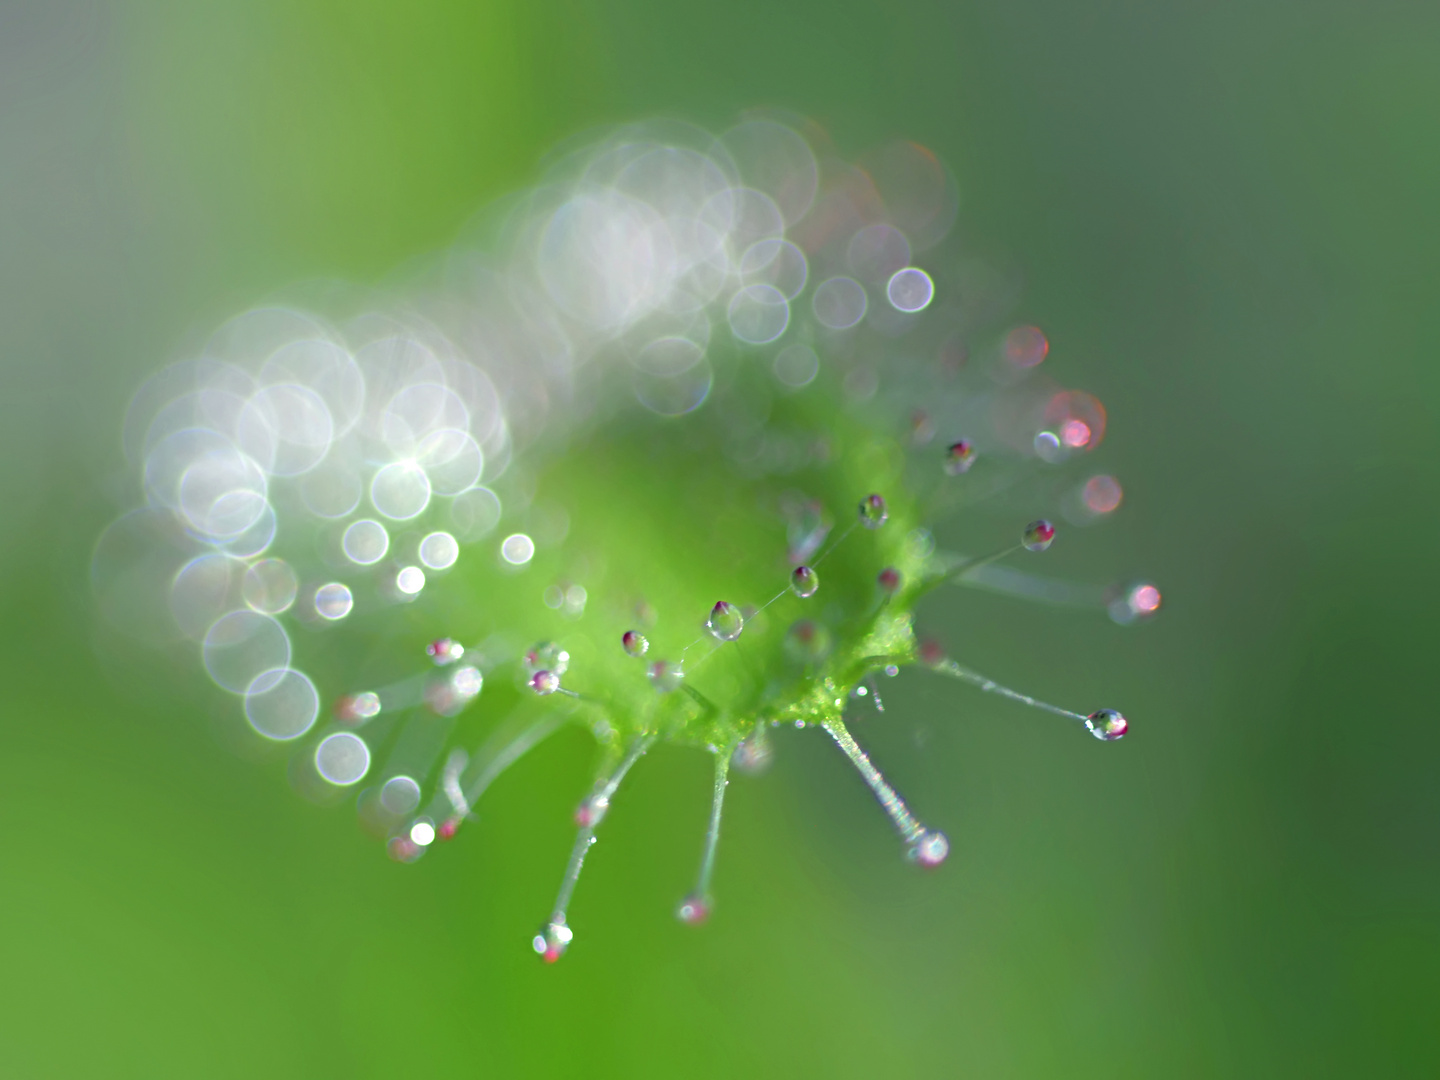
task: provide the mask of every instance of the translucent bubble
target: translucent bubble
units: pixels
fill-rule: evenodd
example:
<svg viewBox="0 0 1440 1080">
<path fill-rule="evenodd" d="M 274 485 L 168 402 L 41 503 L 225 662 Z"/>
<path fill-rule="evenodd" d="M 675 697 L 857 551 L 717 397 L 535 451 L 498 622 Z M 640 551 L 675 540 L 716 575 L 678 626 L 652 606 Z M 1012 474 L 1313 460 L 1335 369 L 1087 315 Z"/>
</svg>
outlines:
<svg viewBox="0 0 1440 1080">
<path fill-rule="evenodd" d="M 528 535 L 521 533 L 514 533 L 502 540 L 500 551 L 502 557 L 509 565 L 520 566 L 526 565 L 533 558 L 535 551 L 534 541 Z"/>
<path fill-rule="evenodd" d="M 1108 514 L 1117 509 L 1121 503 L 1123 496 L 1123 491 L 1119 482 L 1111 475 L 1097 475 L 1087 480 L 1083 488 L 1082 497 L 1086 508 L 1091 512 L 1097 514 Z"/>
<path fill-rule="evenodd" d="M 454 565 L 458 558 L 459 546 L 455 538 L 448 532 L 438 531 L 429 534 L 422 539 L 419 546 L 419 557 L 422 564 L 431 570 L 444 570 Z"/>
<path fill-rule="evenodd" d="M 944 862 L 949 853 L 950 847 L 948 840 L 944 834 L 935 830 L 926 830 L 909 848 L 907 854 L 910 859 L 920 865 L 929 868 L 937 866 Z"/>
<path fill-rule="evenodd" d="M 345 618 L 353 609 L 353 593 L 344 583 L 333 582 L 320 586 L 316 591 L 314 597 L 314 606 L 316 611 L 322 618 L 333 621 Z"/>
<path fill-rule="evenodd" d="M 427 819 L 420 819 L 413 824 L 409 832 L 409 837 L 413 844 L 423 847 L 430 845 L 436 838 L 436 830 L 434 824 Z"/>
<path fill-rule="evenodd" d="M 1103 709 L 1090 714 L 1086 720 L 1087 729 L 1098 739 L 1105 741 L 1115 741 L 1123 737 L 1128 731 L 1128 722 L 1124 716 L 1116 710 Z"/>
<path fill-rule="evenodd" d="M 468 665 L 457 669 L 453 673 L 450 680 L 451 687 L 455 694 L 464 700 L 468 700 L 478 695 L 483 687 L 483 676 L 479 669 L 472 665 Z"/>
<path fill-rule="evenodd" d="M 781 350 L 776 356 L 773 362 L 773 368 L 776 378 L 785 385 L 797 389 L 806 386 L 816 378 L 819 368 L 819 358 L 810 346 L 802 344 L 793 344 Z"/>
<path fill-rule="evenodd" d="M 431 498 L 431 487 L 426 471 L 414 461 L 406 460 L 386 465 L 377 472 L 371 483 L 371 500 L 377 511 L 394 520 L 410 520 L 425 510 Z"/>
<path fill-rule="evenodd" d="M 399 569 L 395 581 L 396 587 L 403 596 L 415 596 L 425 587 L 426 579 L 424 572 L 419 567 L 410 566 Z"/>
<path fill-rule="evenodd" d="M 734 161 L 746 183 L 771 197 L 783 215 L 784 222 L 792 225 L 802 219 L 813 204 L 818 186 L 819 170 L 814 154 L 806 140 L 791 128 L 772 120 L 757 118 L 743 122 L 724 134 L 719 141 Z"/>
<path fill-rule="evenodd" d="M 352 733 L 342 732 L 329 735 L 320 741 L 315 752 L 315 766 L 320 775 L 327 781 L 338 786 L 353 785 L 363 778 L 369 770 L 370 754 L 368 747 L 362 738 Z"/>
<path fill-rule="evenodd" d="M 379 797 L 381 805 L 387 810 L 396 815 L 408 814 L 418 806 L 421 798 L 421 789 L 419 783 L 409 775 L 398 775 L 390 778 L 382 786 Z"/>
<path fill-rule="evenodd" d="M 1033 442 L 1033 447 L 1036 454 L 1040 459 L 1050 464 L 1057 464 L 1066 460 L 1069 455 L 1067 450 L 1062 444 L 1058 435 L 1054 431 L 1042 430 L 1035 435 Z"/>
<path fill-rule="evenodd" d="M 659 415 L 672 417 L 686 414 L 700 407 L 708 397 L 713 383 L 713 373 L 709 361 L 702 361 L 680 374 L 666 377 L 640 371 L 635 372 L 633 384 L 636 398 L 643 406 Z"/>
<path fill-rule="evenodd" d="M 528 675 L 543 670 L 547 670 L 562 676 L 568 669 L 571 654 L 557 643 L 546 641 L 537 644 L 525 653 L 523 660 Z"/>
<path fill-rule="evenodd" d="M 211 451 L 193 461 L 183 474 L 177 489 L 178 508 L 195 531 L 205 538 L 222 541 L 236 538 L 258 522 L 268 508 L 266 478 L 259 465 L 236 449 Z"/>
<path fill-rule="evenodd" d="M 780 290 L 771 285 L 757 284 L 746 286 L 735 293 L 730 302 L 727 315 L 732 332 L 739 340 L 755 345 L 768 343 L 777 339 L 784 333 L 789 321 L 789 306 L 785 296 Z"/>
<path fill-rule="evenodd" d="M 490 534 L 499 522 L 502 508 L 499 498 L 490 489 L 483 487 L 473 487 L 459 494 L 452 502 L 450 508 L 450 518 L 452 526 L 461 539 L 471 542 L 481 539 Z"/>
<path fill-rule="evenodd" d="M 886 281 L 909 264 L 911 256 L 910 244 L 902 232 L 888 224 L 873 224 L 858 231 L 852 238 L 847 248 L 847 264 L 859 279 L 876 284 Z"/>
<path fill-rule="evenodd" d="M 773 751 L 770 741 L 763 733 L 763 729 L 758 729 L 737 745 L 732 756 L 732 766 L 749 775 L 758 775 L 767 769 L 773 761 Z"/>
<path fill-rule="evenodd" d="M 251 725 L 260 734 L 276 741 L 287 741 L 300 737 L 310 730 L 319 713 L 319 696 L 311 680 L 301 672 L 286 668 L 264 672 L 254 679 L 245 693 L 245 714 Z"/>
<path fill-rule="evenodd" d="M 815 291 L 812 301 L 813 310 L 816 318 L 822 325 L 835 330 L 849 329 L 859 323 L 864 316 L 867 304 L 866 294 L 862 286 L 851 278 L 835 277 L 820 284 Z"/>
<path fill-rule="evenodd" d="M 530 677 L 527 684 L 537 695 L 544 696 L 554 693 L 560 686 L 560 677 L 552 671 L 540 670 Z"/>
<path fill-rule="evenodd" d="M 678 907 L 676 913 L 679 920 L 688 925 L 698 925 L 707 919 L 711 909 L 705 899 L 695 894 L 691 894 L 684 899 Z"/>
<path fill-rule="evenodd" d="M 676 336 L 665 336 L 650 342 L 632 358 L 632 363 L 642 372 L 662 378 L 670 378 L 688 371 L 704 360 L 705 352 L 701 346 L 689 338 Z"/>
<path fill-rule="evenodd" d="M 740 637 L 744 628 L 744 618 L 738 606 L 721 600 L 715 604 L 710 613 L 706 626 L 710 633 L 720 641 L 734 641 Z"/>
<path fill-rule="evenodd" d="M 388 551 L 390 542 L 389 534 L 383 525 L 371 519 L 361 519 L 349 525 L 343 535 L 342 546 L 345 554 L 351 561 L 360 565 L 372 565 L 382 559 Z"/>
<path fill-rule="evenodd" d="M 1044 360 L 1048 352 L 1048 341 L 1040 329 L 1033 326 L 1019 326 L 1009 331 L 1004 340 L 1004 349 L 1007 360 L 1016 367 L 1027 368 L 1036 366 Z"/>
<path fill-rule="evenodd" d="M 636 658 L 643 657 L 649 648 L 649 641 L 644 635 L 637 631 L 631 630 L 625 632 L 622 636 L 622 646 L 627 655 Z"/>
<path fill-rule="evenodd" d="M 333 708 L 334 717 L 342 723 L 357 724 L 372 718 L 381 712 L 382 706 L 378 694 L 367 691 L 356 694 L 343 696 L 337 700 Z"/>
<path fill-rule="evenodd" d="M 327 403 L 313 390 L 292 383 L 263 387 L 251 397 L 237 421 L 238 446 L 275 476 L 297 476 L 315 467 L 326 456 L 334 436 L 334 427 Z"/>
<path fill-rule="evenodd" d="M 888 510 L 885 500 L 881 495 L 872 493 L 862 500 L 858 507 L 859 517 L 862 524 L 871 529 L 876 529 L 884 525 L 888 518 Z"/>
<path fill-rule="evenodd" d="M 1052 523 L 1043 519 L 1038 519 L 1027 526 L 1022 535 L 1022 544 L 1028 550 L 1034 552 L 1041 552 L 1046 550 L 1053 542 L 1055 535 L 1055 529 Z"/>
<path fill-rule="evenodd" d="M 672 692 L 680 687 L 683 677 L 683 669 L 681 665 L 662 660 L 657 660 L 651 664 L 647 672 L 649 678 L 656 690 L 662 693 Z"/>
<path fill-rule="evenodd" d="M 925 271 L 914 267 L 907 267 L 896 272 L 889 280 L 886 287 L 887 297 L 892 306 L 899 311 L 907 313 L 919 312 L 929 305 L 934 295 L 933 281 Z"/>
<path fill-rule="evenodd" d="M 787 654 L 795 661 L 802 664 L 818 662 L 829 654 L 833 641 L 832 636 L 827 628 L 809 619 L 802 619 L 792 624 L 787 633 L 784 646 Z"/>
<path fill-rule="evenodd" d="M 479 480 L 484 468 L 484 455 L 482 449 L 469 432 L 452 427 L 429 432 L 419 444 L 416 456 L 417 464 L 423 468 L 435 494 L 446 496 L 458 495 L 470 488 Z"/>
<path fill-rule="evenodd" d="M 237 693 L 246 693 L 264 688 L 264 679 L 268 673 L 280 672 L 288 668 L 291 655 L 290 641 L 285 631 L 274 618 L 251 611 L 238 611 L 225 615 L 214 623 L 205 636 L 202 653 L 205 668 L 217 685 Z"/>
<path fill-rule="evenodd" d="M 254 563 L 246 572 L 242 584 L 242 593 L 246 602 L 253 610 L 265 615 L 278 615 L 289 609 L 296 597 L 298 590 L 298 579 L 294 570 L 283 559 L 271 558 Z"/>
<path fill-rule="evenodd" d="M 808 263 L 802 251 L 793 242 L 773 237 L 758 241 L 745 250 L 740 259 L 739 271 L 742 282 L 746 284 L 763 284 L 773 286 L 788 300 L 792 300 L 803 291 L 808 275 Z"/>
<path fill-rule="evenodd" d="M 225 554 L 209 554 L 190 560 L 175 576 L 169 592 L 170 609 L 176 623 L 187 637 L 201 639 L 217 619 L 240 606 L 235 596 L 235 584 L 244 567 L 244 563 Z"/>
<path fill-rule="evenodd" d="M 818 574 L 810 567 L 802 565 L 796 567 L 791 573 L 790 587 L 794 594 L 802 598 L 812 597 L 818 591 L 819 583 Z"/>
<path fill-rule="evenodd" d="M 961 440 L 951 444 L 947 449 L 944 461 L 944 468 L 947 474 L 954 476 L 968 472 L 975 462 L 975 451 L 971 443 Z"/>
<path fill-rule="evenodd" d="M 461 659 L 465 652 L 463 645 L 450 638 L 442 638 L 431 642 L 426 647 L 426 653 L 434 662 L 438 666 L 445 666 Z"/>
</svg>

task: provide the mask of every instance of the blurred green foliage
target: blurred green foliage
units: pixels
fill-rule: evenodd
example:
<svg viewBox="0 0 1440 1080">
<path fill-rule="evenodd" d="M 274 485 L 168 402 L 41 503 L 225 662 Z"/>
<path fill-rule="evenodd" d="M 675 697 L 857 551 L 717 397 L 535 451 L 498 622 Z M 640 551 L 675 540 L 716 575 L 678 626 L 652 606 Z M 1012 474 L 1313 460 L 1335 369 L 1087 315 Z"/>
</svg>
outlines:
<svg viewBox="0 0 1440 1080">
<path fill-rule="evenodd" d="M 1439 134 L 1436 13 L 1420 4 L 1066 4 L 1053 0 L 668 4 L 115 3 L 27 1 L 0 10 L 0 450 L 1 634 L 0 815 L 9 845 L 0 931 L 0 1071 L 13 1076 L 365 1076 L 412 1072 L 513 1076 L 1431 1076 L 1440 1066 L 1432 1007 L 1440 988 L 1440 816 L 1433 672 L 1437 493 Z M 887 824 L 834 748 L 813 732 L 790 732 L 769 775 L 731 785 L 713 920 L 697 933 L 670 915 L 689 881 L 707 807 L 709 760 L 692 750 L 655 750 L 617 801 L 576 900 L 577 947 L 553 969 L 528 952 L 561 866 L 594 750 L 581 733 L 560 735 L 496 783 L 482 820 L 451 848 L 411 868 L 391 864 L 345 812 L 320 812 L 214 738 L 212 695 L 194 665 L 97 644 L 85 577 L 90 543 L 118 507 L 117 429 L 137 381 L 218 320 L 297 278 L 371 279 L 448 240 L 483 202 L 528 181 L 545 148 L 588 125 L 668 112 L 716 125 L 753 104 L 788 106 L 826 123 L 843 151 L 902 135 L 930 144 L 957 168 L 967 243 L 1026 268 L 1024 316 L 1047 328 L 1065 381 L 1095 391 L 1111 410 L 1105 458 L 1127 487 L 1116 521 L 1055 546 L 1052 568 L 1085 579 L 1147 573 L 1166 589 L 1164 617 L 1143 629 L 957 592 L 928 605 L 921 620 L 978 668 L 1055 700 L 1123 708 L 1133 735 L 1116 748 L 920 673 L 887 686 L 888 713 L 856 728 L 898 784 L 955 845 L 941 873 L 919 876 L 901 862 Z"/>
</svg>

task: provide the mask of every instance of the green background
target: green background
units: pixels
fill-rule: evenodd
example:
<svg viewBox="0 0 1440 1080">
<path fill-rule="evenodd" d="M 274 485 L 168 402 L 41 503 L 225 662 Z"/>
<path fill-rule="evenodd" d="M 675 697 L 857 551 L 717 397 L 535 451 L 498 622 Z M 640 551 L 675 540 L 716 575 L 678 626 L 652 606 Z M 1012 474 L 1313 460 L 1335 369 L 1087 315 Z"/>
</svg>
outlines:
<svg viewBox="0 0 1440 1080">
<path fill-rule="evenodd" d="M 28 0 L 0 7 L 0 798 L 0 1073 L 9 1076 L 1431 1076 L 1440 1070 L 1440 809 L 1435 664 L 1440 198 L 1440 17 L 1424 4 L 948 2 L 517 3 L 229 2 L 98 4 Z M 788 733 L 771 773 L 732 785 L 716 883 L 720 908 L 702 931 L 680 927 L 670 912 L 689 882 L 709 797 L 704 755 L 668 748 L 652 753 L 617 803 L 576 900 L 577 947 L 551 969 L 527 945 L 558 877 L 593 751 L 579 732 L 548 743 L 495 785 L 485 818 L 455 846 L 410 868 L 392 864 L 344 811 L 323 812 L 290 795 L 281 771 L 243 760 L 214 737 L 197 672 L 158 660 L 117 662 L 98 642 L 85 573 L 91 543 L 130 494 L 116 485 L 119 423 L 132 388 L 197 334 L 291 280 L 335 276 L 367 282 L 448 241 L 480 205 L 530 180 L 545 149 L 588 125 L 667 113 L 717 126 L 754 104 L 815 115 L 851 154 L 898 135 L 930 144 L 954 165 L 963 190 L 962 238 L 1026 268 L 1023 316 L 1047 327 L 1065 381 L 1096 392 L 1111 410 L 1105 460 L 1127 485 L 1117 519 L 1055 548 L 1053 570 L 1087 579 L 1146 574 L 1165 588 L 1164 616 L 1141 629 L 972 594 L 951 594 L 924 614 L 974 666 L 1053 700 L 1123 708 L 1133 735 L 1115 747 L 919 673 L 886 685 L 888 713 L 856 731 L 955 852 L 933 876 L 906 869 L 886 823 L 838 754 L 815 733 Z"/>
</svg>

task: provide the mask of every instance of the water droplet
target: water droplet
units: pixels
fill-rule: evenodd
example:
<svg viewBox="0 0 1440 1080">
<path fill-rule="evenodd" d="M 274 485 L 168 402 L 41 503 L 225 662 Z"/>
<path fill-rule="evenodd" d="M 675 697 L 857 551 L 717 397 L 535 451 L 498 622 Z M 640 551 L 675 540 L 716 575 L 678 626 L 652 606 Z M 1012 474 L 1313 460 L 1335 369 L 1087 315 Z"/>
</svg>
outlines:
<svg viewBox="0 0 1440 1080">
<path fill-rule="evenodd" d="M 1116 741 L 1128 733 L 1128 722 L 1122 714 L 1113 709 L 1101 709 L 1089 715 L 1086 720 L 1086 726 L 1093 736 L 1103 741 Z"/>
<path fill-rule="evenodd" d="M 764 735 L 764 729 L 757 727 L 756 731 L 739 743 L 732 754 L 732 766 L 749 775 L 757 775 L 767 769 L 773 760 L 773 749 L 768 739 Z"/>
<path fill-rule="evenodd" d="M 622 636 L 622 646 L 627 655 L 636 658 L 644 657 L 649 647 L 649 641 L 644 635 L 637 631 L 631 630 L 625 632 Z"/>
<path fill-rule="evenodd" d="M 428 847 L 436 838 L 436 830 L 430 819 L 422 818 L 412 824 L 409 834 L 410 841 L 421 847 Z"/>
<path fill-rule="evenodd" d="M 419 783 L 413 778 L 404 774 L 394 776 L 387 780 L 381 788 L 379 799 L 382 806 L 391 813 L 399 815 L 407 814 L 418 806 L 421 798 L 421 789 Z"/>
<path fill-rule="evenodd" d="M 415 861 L 423 854 L 425 849 L 406 836 L 391 837 L 387 844 L 387 852 L 394 861 L 405 863 L 410 863 Z"/>
<path fill-rule="evenodd" d="M 884 670 L 887 677 L 895 678 L 899 673 L 899 669 L 898 665 L 891 664 L 886 666 Z"/>
<path fill-rule="evenodd" d="M 390 541 L 388 533 L 382 524 L 371 519 L 361 519 L 351 524 L 343 534 L 342 546 L 347 558 L 360 565 L 371 565 L 383 558 L 389 548 Z"/>
<path fill-rule="evenodd" d="M 517 533 L 506 537 L 501 544 L 501 554 L 505 562 L 513 566 L 522 566 L 526 564 L 533 558 L 535 551 L 535 543 L 528 535 Z"/>
<path fill-rule="evenodd" d="M 260 561 L 249 567 L 242 581 L 242 594 L 247 604 L 255 611 L 268 615 L 278 615 L 289 609 L 295 599 L 298 589 L 298 580 L 294 570 L 283 560 L 278 558 L 268 558 Z"/>
<path fill-rule="evenodd" d="M 801 598 L 808 598 L 814 596 L 819 586 L 818 574 L 811 568 L 803 565 L 797 567 L 792 571 L 790 585 L 792 591 Z"/>
<path fill-rule="evenodd" d="M 424 696 L 427 705 L 436 713 L 443 716 L 457 715 L 475 697 L 479 694 L 483 686 L 483 676 L 477 667 L 467 665 L 455 669 L 447 676 L 434 679 L 425 687 Z"/>
<path fill-rule="evenodd" d="M 923 867 L 930 868 L 935 867 L 944 862 L 949 853 L 950 846 L 945 834 L 935 830 L 927 830 L 912 844 L 907 853 L 910 859 Z"/>
<path fill-rule="evenodd" d="M 787 653 L 798 663 L 812 663 L 821 659 L 829 653 L 831 645 L 831 635 L 827 628 L 808 619 L 802 619 L 792 624 L 786 638 L 785 645 Z"/>
<path fill-rule="evenodd" d="M 901 576 L 898 570 L 893 567 L 887 567 L 877 576 L 877 582 L 882 591 L 888 594 L 893 594 L 899 589 L 901 582 Z"/>
<path fill-rule="evenodd" d="M 894 273 L 890 278 L 886 288 L 887 298 L 896 310 L 906 313 L 919 312 L 929 305 L 934 295 L 933 281 L 925 271 L 914 267 L 906 267 Z"/>
<path fill-rule="evenodd" d="M 432 659 L 437 666 L 445 666 L 461 659 L 465 652 L 464 646 L 450 638 L 442 638 L 434 641 L 426 646 L 426 652 Z"/>
<path fill-rule="evenodd" d="M 381 703 L 377 694 L 368 691 L 350 695 L 341 696 L 336 702 L 333 711 L 336 720 L 345 723 L 359 723 L 378 715 L 381 710 Z"/>
<path fill-rule="evenodd" d="M 315 611 L 323 618 L 330 621 L 337 621 L 347 616 L 353 608 L 353 595 L 350 589 L 342 583 L 328 583 L 317 589 L 314 598 Z"/>
<path fill-rule="evenodd" d="M 545 641 L 537 644 L 525 653 L 524 662 L 527 675 L 532 675 L 542 670 L 547 670 L 558 676 L 563 675 L 568 668 L 570 654 L 555 642 Z"/>
<path fill-rule="evenodd" d="M 1022 544 L 1028 550 L 1034 552 L 1041 552 L 1046 550 L 1052 543 L 1055 536 L 1055 529 L 1052 523 L 1043 519 L 1038 519 L 1027 526 L 1022 535 Z"/>
<path fill-rule="evenodd" d="M 556 919 L 545 925 L 540 933 L 535 936 L 532 943 L 534 950 L 548 963 L 555 963 L 566 950 L 573 939 L 573 933 L 562 919 Z"/>
<path fill-rule="evenodd" d="M 676 913 L 679 920 L 688 925 L 697 925 L 705 921 L 710 913 L 710 906 L 707 900 L 695 894 L 689 894 L 678 907 Z"/>
<path fill-rule="evenodd" d="M 973 445 L 964 439 L 951 444 L 947 449 L 944 462 L 945 472 L 950 475 L 960 475 L 968 472 L 975 462 L 976 455 Z"/>
<path fill-rule="evenodd" d="M 432 532 L 421 540 L 418 550 L 420 561 L 428 568 L 434 570 L 444 570 L 454 565 L 458 558 L 459 546 L 454 536 L 447 532 Z"/>
<path fill-rule="evenodd" d="M 876 529 L 885 524 L 888 519 L 888 509 L 884 498 L 878 494 L 870 494 L 863 499 L 859 505 L 859 514 L 860 520 L 867 528 Z"/>
<path fill-rule="evenodd" d="M 735 641 L 740 637 L 744 627 L 744 617 L 738 607 L 726 601 L 719 601 L 713 607 L 706 625 L 712 635 L 722 641 Z"/>
<path fill-rule="evenodd" d="M 347 732 L 328 735 L 318 745 L 315 752 L 315 765 L 318 772 L 326 781 L 337 786 L 348 786 L 358 782 L 368 771 L 370 763 L 370 752 L 365 742 L 359 737 Z"/>
<path fill-rule="evenodd" d="M 537 695 L 544 696 L 554 693 L 560 686 L 560 677 L 554 672 L 542 669 L 534 673 L 529 680 L 528 685 Z"/>
<path fill-rule="evenodd" d="M 682 666 L 663 660 L 658 660 L 651 664 L 648 670 L 648 676 L 656 690 L 663 693 L 671 692 L 677 689 L 680 685 L 684 675 Z"/>
<path fill-rule="evenodd" d="M 437 838 L 443 841 L 453 839 L 459 829 L 462 819 L 458 817 L 450 817 L 441 823 L 437 831 Z"/>
</svg>

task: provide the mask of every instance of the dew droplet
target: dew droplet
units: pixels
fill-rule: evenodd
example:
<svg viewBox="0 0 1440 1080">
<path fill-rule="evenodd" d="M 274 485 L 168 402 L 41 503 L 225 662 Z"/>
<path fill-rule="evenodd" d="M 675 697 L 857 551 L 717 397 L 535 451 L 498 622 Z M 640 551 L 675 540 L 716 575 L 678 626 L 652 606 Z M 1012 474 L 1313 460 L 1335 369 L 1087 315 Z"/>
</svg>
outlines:
<svg viewBox="0 0 1440 1080">
<path fill-rule="evenodd" d="M 1086 720 L 1086 726 L 1093 736 L 1103 741 L 1116 741 L 1128 733 L 1128 721 L 1120 712 L 1110 709 L 1101 709 L 1089 715 Z"/>
<path fill-rule="evenodd" d="M 545 925 L 532 941 L 533 949 L 548 963 L 553 963 L 559 959 L 573 939 L 573 933 L 562 919 L 556 919 Z"/>
<path fill-rule="evenodd" d="M 676 913 L 678 919 L 688 925 L 697 925 L 705 921 L 710 913 L 710 905 L 705 899 L 695 894 L 691 894 L 684 899 L 678 907 Z"/>
<path fill-rule="evenodd" d="M 332 582 L 318 588 L 314 596 L 315 611 L 323 618 L 329 621 L 337 621 L 347 616 L 353 608 L 353 593 L 344 583 Z"/>
<path fill-rule="evenodd" d="M 975 450 L 971 443 L 965 440 L 961 440 L 951 444 L 947 449 L 944 462 L 944 468 L 946 473 L 953 476 L 967 473 L 975 462 Z"/>
<path fill-rule="evenodd" d="M 828 655 L 831 645 L 831 634 L 825 627 L 808 619 L 803 619 L 794 623 L 787 634 L 785 644 L 786 651 L 794 660 L 802 664 L 816 662 Z"/>
<path fill-rule="evenodd" d="M 649 641 L 644 635 L 637 631 L 631 630 L 625 632 L 622 636 L 622 647 L 627 654 L 633 658 L 642 658 L 649 649 Z"/>
<path fill-rule="evenodd" d="M 535 672 L 530 678 L 528 684 L 537 695 L 544 696 L 554 693 L 560 686 L 560 676 L 553 672 L 544 669 Z"/>
<path fill-rule="evenodd" d="M 890 278 L 886 287 L 887 298 L 896 310 L 906 313 L 919 312 L 929 305 L 934 295 L 933 281 L 925 271 L 915 267 L 907 267 L 895 272 Z"/>
<path fill-rule="evenodd" d="M 581 828 L 593 828 L 597 826 L 605 815 L 609 808 L 609 798 L 603 794 L 597 794 L 586 798 L 577 806 L 574 816 L 575 824 Z"/>
<path fill-rule="evenodd" d="M 1015 366 L 1023 368 L 1033 367 L 1041 363 L 1048 353 L 1049 344 L 1044 334 L 1037 326 L 1018 326 L 1008 332 L 1005 338 L 1004 346 L 1006 357 Z"/>
<path fill-rule="evenodd" d="M 533 675 L 542 670 L 553 673 L 557 678 L 566 672 L 570 658 L 569 652 L 554 642 L 546 641 L 537 644 L 524 655 L 524 662 L 527 675 Z"/>
<path fill-rule="evenodd" d="M 682 666 L 665 660 L 657 660 L 651 664 L 648 670 L 648 676 L 656 690 L 663 693 L 671 692 L 677 689 L 680 685 L 684 675 Z"/>
<path fill-rule="evenodd" d="M 443 841 L 453 839 L 459 829 L 462 819 L 458 817 L 450 817 L 441 823 L 437 831 L 437 838 Z"/>
<path fill-rule="evenodd" d="M 812 597 L 817 592 L 819 585 L 818 575 L 815 570 L 808 566 L 801 565 L 796 567 L 791 574 L 790 588 L 796 595 L 802 598 Z"/>
<path fill-rule="evenodd" d="M 336 720 L 345 723 L 359 723 L 374 717 L 381 711 L 381 703 L 377 694 L 368 691 L 350 695 L 344 695 L 335 702 L 333 712 Z"/>
<path fill-rule="evenodd" d="M 937 830 L 926 830 L 909 848 L 907 854 L 910 859 L 922 867 L 933 868 L 944 862 L 948 855 L 950 847 L 947 837 Z"/>
<path fill-rule="evenodd" d="M 426 652 L 432 659 L 437 666 L 445 666 L 461 659 L 465 652 L 464 646 L 450 638 L 442 638 L 429 643 L 426 647 Z"/>
<path fill-rule="evenodd" d="M 884 497 L 878 494 L 870 494 L 863 499 L 859 505 L 859 514 L 860 520 L 867 528 L 876 529 L 885 524 L 888 519 L 888 510 Z"/>
<path fill-rule="evenodd" d="M 744 616 L 738 607 L 726 601 L 719 601 L 713 607 L 706 625 L 709 632 L 719 640 L 728 642 L 737 640 L 742 634 L 744 627 Z"/>
<path fill-rule="evenodd" d="M 1022 535 L 1022 544 L 1028 550 L 1034 552 L 1041 552 L 1046 550 L 1052 543 L 1055 536 L 1055 529 L 1052 523 L 1044 519 L 1039 519 L 1030 523 L 1025 529 Z"/>
<path fill-rule="evenodd" d="M 773 749 L 769 740 L 765 737 L 763 728 L 757 727 L 756 731 L 739 743 L 732 754 L 732 766 L 749 775 L 757 775 L 767 769 L 773 760 Z"/>
<path fill-rule="evenodd" d="M 877 582 L 882 591 L 888 594 L 893 594 L 898 591 L 901 583 L 901 576 L 898 570 L 893 567 L 885 567 L 877 577 Z"/>
</svg>

